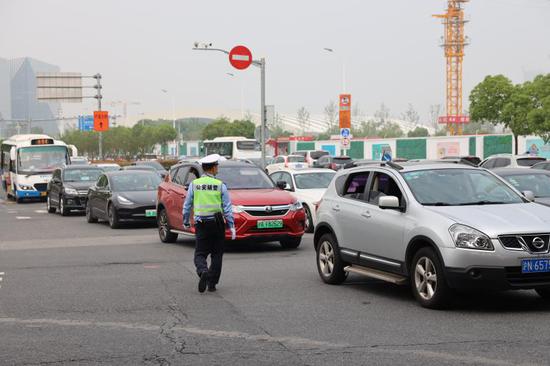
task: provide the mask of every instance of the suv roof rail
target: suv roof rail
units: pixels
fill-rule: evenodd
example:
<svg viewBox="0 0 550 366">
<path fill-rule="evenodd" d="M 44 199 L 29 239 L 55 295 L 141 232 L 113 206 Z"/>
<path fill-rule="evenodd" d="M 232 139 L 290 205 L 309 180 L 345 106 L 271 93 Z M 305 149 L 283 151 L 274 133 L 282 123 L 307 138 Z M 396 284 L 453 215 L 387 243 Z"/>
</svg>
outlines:
<svg viewBox="0 0 550 366">
<path fill-rule="evenodd" d="M 390 161 L 383 161 L 381 164 L 381 166 L 386 166 L 386 165 L 394 169 L 399 171 L 404 169 L 403 166 L 400 165 Z"/>
</svg>

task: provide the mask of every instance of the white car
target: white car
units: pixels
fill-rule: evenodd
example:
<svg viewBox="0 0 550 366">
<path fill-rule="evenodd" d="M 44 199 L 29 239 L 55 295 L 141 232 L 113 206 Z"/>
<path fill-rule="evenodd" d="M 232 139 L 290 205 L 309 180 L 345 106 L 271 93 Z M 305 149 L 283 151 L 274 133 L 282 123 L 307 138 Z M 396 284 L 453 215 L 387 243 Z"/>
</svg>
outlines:
<svg viewBox="0 0 550 366">
<path fill-rule="evenodd" d="M 266 166 L 267 175 L 285 168 L 298 168 L 298 169 L 307 167 L 308 165 L 306 162 L 305 157 L 300 155 L 279 155 L 275 156 L 272 163 Z"/>
<path fill-rule="evenodd" d="M 526 155 L 499 154 L 498 154 L 495 154 L 482 161 L 479 166 L 488 169 L 505 168 L 529 168 L 534 165 L 538 163 L 546 161 L 546 158 L 542 157 Z"/>
<path fill-rule="evenodd" d="M 328 169 L 319 169 L 313 168 L 295 169 L 284 168 L 269 175 L 275 183 L 283 181 L 287 184 L 285 190 L 290 191 L 303 206 L 306 214 L 306 223 L 305 232 L 313 232 L 317 220 L 316 213 L 316 207 L 323 196 L 332 179 L 336 173 Z"/>
</svg>

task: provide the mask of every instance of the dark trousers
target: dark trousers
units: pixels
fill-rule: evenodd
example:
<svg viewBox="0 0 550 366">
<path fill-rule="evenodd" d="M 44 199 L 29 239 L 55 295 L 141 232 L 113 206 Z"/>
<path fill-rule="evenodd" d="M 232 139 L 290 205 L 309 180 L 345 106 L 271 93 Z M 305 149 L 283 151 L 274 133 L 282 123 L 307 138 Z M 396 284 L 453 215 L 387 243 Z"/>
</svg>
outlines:
<svg viewBox="0 0 550 366">
<path fill-rule="evenodd" d="M 196 246 L 194 256 L 194 263 L 196 267 L 197 274 L 200 276 L 203 272 L 208 271 L 209 284 L 217 284 L 221 274 L 222 264 L 222 260 L 224 249 L 224 243 L 225 237 L 224 233 L 217 224 L 215 220 L 206 220 L 208 221 L 196 222 L 195 224 Z M 207 258 L 209 254 L 211 257 L 211 264 L 209 269 L 207 265 Z"/>
</svg>

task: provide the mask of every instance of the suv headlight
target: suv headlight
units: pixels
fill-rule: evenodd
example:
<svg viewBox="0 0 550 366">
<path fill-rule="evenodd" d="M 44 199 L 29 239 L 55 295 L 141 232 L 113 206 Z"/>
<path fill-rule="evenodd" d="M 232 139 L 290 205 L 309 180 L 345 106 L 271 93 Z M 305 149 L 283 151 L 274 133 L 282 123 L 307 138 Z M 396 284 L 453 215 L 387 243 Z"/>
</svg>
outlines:
<svg viewBox="0 0 550 366">
<path fill-rule="evenodd" d="M 303 208 L 303 206 L 301 202 L 300 201 L 296 201 L 290 205 L 290 210 L 293 211 L 297 211 Z"/>
<path fill-rule="evenodd" d="M 69 195 L 78 195 L 78 191 L 76 189 L 67 187 L 65 189 L 64 187 L 64 192 Z"/>
<path fill-rule="evenodd" d="M 235 213 L 240 213 L 244 212 L 244 207 L 239 205 L 233 205 L 232 208 L 232 212 Z"/>
<path fill-rule="evenodd" d="M 135 203 L 126 198 L 122 196 L 118 196 L 118 202 L 121 204 L 127 205 L 131 205 Z"/>
<path fill-rule="evenodd" d="M 28 190 L 33 190 L 35 189 L 31 186 L 27 185 L 18 184 L 19 190 L 30 191 Z"/>
<path fill-rule="evenodd" d="M 494 248 L 490 239 L 488 236 L 481 232 L 468 226 L 463 225 L 459 224 L 453 224 L 449 229 L 452 238 L 457 248 L 461 248 L 481 250 L 491 251 L 495 249 Z"/>
</svg>

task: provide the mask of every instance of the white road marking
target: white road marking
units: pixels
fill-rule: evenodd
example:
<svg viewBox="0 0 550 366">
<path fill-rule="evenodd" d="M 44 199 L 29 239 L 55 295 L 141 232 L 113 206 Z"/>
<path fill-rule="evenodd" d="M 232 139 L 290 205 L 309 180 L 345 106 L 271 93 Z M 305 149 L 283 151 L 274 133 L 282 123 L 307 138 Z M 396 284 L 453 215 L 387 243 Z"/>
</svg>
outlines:
<svg viewBox="0 0 550 366">
<path fill-rule="evenodd" d="M 16 214 L 17 212 L 18 211 L 8 210 L 8 213 L 11 214 Z"/>
<path fill-rule="evenodd" d="M 0 272 L 0 289 L 1 287 L 1 282 L 3 281 L 3 277 L 5 273 L 4 272 Z"/>
<path fill-rule="evenodd" d="M 21 220 L 28 220 L 32 218 L 28 216 L 27 216 L 16 216 L 16 219 Z"/>
<path fill-rule="evenodd" d="M 47 210 L 36 210 L 33 212 L 38 213 L 47 213 Z"/>
</svg>

